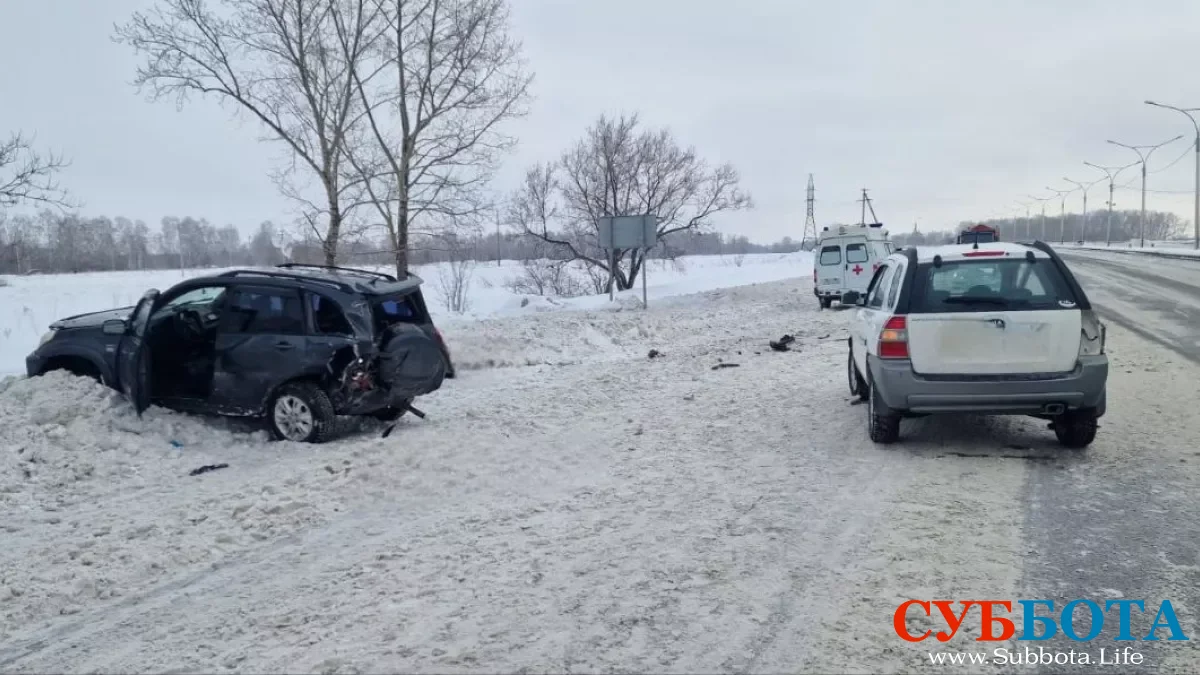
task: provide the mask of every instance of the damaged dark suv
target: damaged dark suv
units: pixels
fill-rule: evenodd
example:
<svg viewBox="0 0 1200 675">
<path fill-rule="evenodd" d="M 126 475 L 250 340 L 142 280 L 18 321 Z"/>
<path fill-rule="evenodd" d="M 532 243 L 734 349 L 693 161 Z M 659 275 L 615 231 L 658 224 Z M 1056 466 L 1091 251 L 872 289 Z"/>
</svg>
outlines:
<svg viewBox="0 0 1200 675">
<path fill-rule="evenodd" d="M 152 289 L 133 307 L 75 316 L 55 322 L 39 346 L 27 359 L 27 373 L 33 377 L 58 368 L 90 376 L 126 394 L 139 414 L 153 402 L 185 412 L 264 418 L 275 438 L 315 443 L 329 438 L 336 415 L 368 415 L 391 422 L 410 410 L 414 398 L 437 390 L 453 372 L 448 349 L 432 321 L 420 290 L 421 278 L 411 275 L 404 279 L 355 269 L 289 263 L 270 269 L 245 269 L 186 280 L 163 293 Z"/>
</svg>

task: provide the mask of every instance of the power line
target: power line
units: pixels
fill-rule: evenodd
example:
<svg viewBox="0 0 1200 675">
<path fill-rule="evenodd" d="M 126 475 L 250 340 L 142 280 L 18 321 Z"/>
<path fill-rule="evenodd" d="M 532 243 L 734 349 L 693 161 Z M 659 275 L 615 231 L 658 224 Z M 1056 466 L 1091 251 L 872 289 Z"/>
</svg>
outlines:
<svg viewBox="0 0 1200 675">
<path fill-rule="evenodd" d="M 1159 190 L 1146 188 L 1146 192 L 1150 193 L 1167 194 L 1182 194 L 1189 195 L 1194 194 L 1194 190 Z M 1137 191 L 1141 189 L 1127 186 L 1116 186 L 1116 189 Z"/>
<path fill-rule="evenodd" d="M 1180 156 L 1162 168 L 1146 172 L 1151 174 L 1164 172 L 1179 162 L 1185 157 L 1192 153 L 1194 149 L 1194 146 L 1188 146 Z"/>
</svg>

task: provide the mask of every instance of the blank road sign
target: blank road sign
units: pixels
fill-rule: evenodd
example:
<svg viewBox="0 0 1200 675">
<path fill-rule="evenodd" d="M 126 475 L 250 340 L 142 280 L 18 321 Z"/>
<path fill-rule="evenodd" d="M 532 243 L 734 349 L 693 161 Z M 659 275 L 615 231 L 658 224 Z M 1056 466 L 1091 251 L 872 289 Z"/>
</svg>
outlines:
<svg viewBox="0 0 1200 675">
<path fill-rule="evenodd" d="M 602 247 L 608 249 L 624 249 L 651 248 L 656 245 L 658 220 L 655 215 L 639 215 L 635 216 L 623 216 L 601 217 L 599 221 L 599 242 Z"/>
</svg>

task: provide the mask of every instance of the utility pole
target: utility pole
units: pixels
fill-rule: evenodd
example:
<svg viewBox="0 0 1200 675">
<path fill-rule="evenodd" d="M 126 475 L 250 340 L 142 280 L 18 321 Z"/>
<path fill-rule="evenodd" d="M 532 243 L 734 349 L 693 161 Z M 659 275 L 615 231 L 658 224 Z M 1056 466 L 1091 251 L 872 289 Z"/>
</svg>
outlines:
<svg viewBox="0 0 1200 675">
<path fill-rule="evenodd" d="M 815 221 L 815 190 L 813 174 L 809 174 L 807 187 L 806 206 L 806 219 L 801 244 L 801 250 L 809 250 L 814 247 L 817 239 L 817 227 Z"/>
<path fill-rule="evenodd" d="M 863 188 L 862 190 L 861 207 L 862 205 L 861 212 L 860 225 L 865 226 L 866 222 L 865 217 L 868 199 L 868 192 L 866 188 Z"/>
<path fill-rule="evenodd" d="M 1086 165 L 1104 172 L 1108 179 L 1109 188 L 1108 211 L 1106 221 L 1106 246 L 1111 247 L 1111 232 L 1114 203 L 1115 179 L 1121 172 L 1137 163 L 1133 162 L 1124 166 L 1118 167 L 1107 167 L 1101 166 L 1088 162 L 1083 162 Z"/>
<path fill-rule="evenodd" d="M 1145 228 L 1147 161 L 1155 150 L 1183 137 L 1180 135 L 1156 145 L 1146 145 L 1134 146 L 1108 140 L 1108 143 L 1132 150 L 1138 155 L 1141 166 L 1142 185 L 1141 190 L 1141 209 L 1139 221 L 1139 236 L 1140 240 L 1139 247 L 1145 247 Z"/>
<path fill-rule="evenodd" d="M 1149 105 L 1177 111 L 1186 115 L 1193 124 L 1196 134 L 1195 146 L 1196 156 L 1195 179 L 1194 214 L 1193 222 L 1194 228 L 1194 248 L 1200 250 L 1200 125 L 1192 113 L 1200 111 L 1200 108 L 1184 109 L 1147 100 L 1145 103 Z"/>
</svg>

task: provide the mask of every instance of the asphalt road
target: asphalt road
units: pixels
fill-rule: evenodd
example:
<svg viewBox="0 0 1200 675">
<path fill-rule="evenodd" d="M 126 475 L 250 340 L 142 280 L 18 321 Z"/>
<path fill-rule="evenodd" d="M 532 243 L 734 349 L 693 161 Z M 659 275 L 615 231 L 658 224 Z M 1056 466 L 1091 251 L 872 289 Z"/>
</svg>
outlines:
<svg viewBox="0 0 1200 675">
<path fill-rule="evenodd" d="M 1070 251 L 1061 253 L 1077 275 L 1093 303 L 1107 320 L 1173 351 L 1196 364 L 1200 364 L 1200 260 L 1194 261 L 1127 254 Z"/>
<path fill-rule="evenodd" d="M 1107 598 L 1145 599 L 1148 615 L 1133 614 L 1133 636 L 1144 637 L 1162 600 L 1171 601 L 1191 643 L 1167 643 L 1168 631 L 1158 631 L 1161 642 L 1115 642 L 1117 610 L 1108 615 L 1100 641 L 1079 643 L 1059 636 L 1045 645 L 1059 649 L 1082 648 L 1095 654 L 1100 649 L 1130 646 L 1146 655 L 1142 665 L 1121 665 L 1120 672 L 1195 672 L 1200 669 L 1200 650 L 1191 646 L 1200 639 L 1200 555 L 1200 493 L 1197 489 L 1200 464 L 1195 401 L 1200 390 L 1200 262 L 1116 254 L 1064 252 L 1064 256 L 1109 327 L 1112 339 L 1109 409 L 1096 444 L 1078 457 L 1032 463 L 1027 488 L 1026 552 L 1023 585 L 1029 597 L 1055 599 L 1057 610 L 1074 598 L 1092 598 L 1102 605 Z M 1076 632 L 1084 635 L 1090 623 L 1084 608 L 1077 615 Z M 1063 672 L 1062 666 L 1042 670 Z"/>
</svg>

